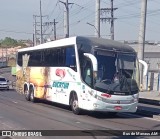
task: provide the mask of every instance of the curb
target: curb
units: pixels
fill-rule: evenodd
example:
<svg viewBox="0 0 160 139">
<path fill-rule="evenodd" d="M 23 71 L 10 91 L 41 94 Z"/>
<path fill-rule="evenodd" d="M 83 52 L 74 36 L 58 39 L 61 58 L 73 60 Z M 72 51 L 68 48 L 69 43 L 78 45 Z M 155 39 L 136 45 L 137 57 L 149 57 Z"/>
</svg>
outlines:
<svg viewBox="0 0 160 139">
<path fill-rule="evenodd" d="M 138 109 L 140 110 L 137 110 L 136 114 L 140 116 L 146 117 L 149 118 L 160 121 L 160 114 L 156 112 L 146 111 L 148 110 L 144 110 Z"/>
<path fill-rule="evenodd" d="M 148 117 L 155 119 L 160 119 L 160 113 L 152 111 L 149 111 L 145 109 L 138 109 L 136 112 L 136 114 L 143 116 Z"/>
<path fill-rule="evenodd" d="M 149 104 L 153 105 L 160 106 L 160 100 L 155 100 L 143 98 L 139 98 L 139 103 Z"/>
<path fill-rule="evenodd" d="M 160 122 L 160 115 L 153 115 L 153 119 L 159 120 Z"/>
</svg>

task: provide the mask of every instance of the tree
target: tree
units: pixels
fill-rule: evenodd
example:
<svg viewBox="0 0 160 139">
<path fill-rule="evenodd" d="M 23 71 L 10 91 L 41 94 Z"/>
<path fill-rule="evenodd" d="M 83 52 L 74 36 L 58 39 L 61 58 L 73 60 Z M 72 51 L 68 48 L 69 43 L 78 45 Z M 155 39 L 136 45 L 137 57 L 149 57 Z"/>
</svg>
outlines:
<svg viewBox="0 0 160 139">
<path fill-rule="evenodd" d="M 2 39 L 1 46 L 4 47 L 14 47 L 18 45 L 18 42 L 15 40 L 9 37 L 6 37 L 3 41 Z"/>
<path fill-rule="evenodd" d="M 22 41 L 18 41 L 9 37 L 4 38 L 6 39 L 0 41 L 0 47 L 4 47 L 7 48 L 19 46 L 24 47 L 26 47 L 26 43 L 25 45 Z"/>
</svg>

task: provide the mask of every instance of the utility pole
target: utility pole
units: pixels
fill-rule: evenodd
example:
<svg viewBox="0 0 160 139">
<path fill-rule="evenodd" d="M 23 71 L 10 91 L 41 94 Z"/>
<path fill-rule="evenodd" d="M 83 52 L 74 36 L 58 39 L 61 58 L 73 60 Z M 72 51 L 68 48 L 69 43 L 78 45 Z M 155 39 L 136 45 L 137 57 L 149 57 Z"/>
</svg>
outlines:
<svg viewBox="0 0 160 139">
<path fill-rule="evenodd" d="M 111 0 L 111 31 L 110 29 L 111 35 L 111 39 L 114 40 L 114 11 L 113 4 L 113 0 Z"/>
<path fill-rule="evenodd" d="M 40 44 L 44 43 L 43 42 L 43 34 L 42 31 L 43 33 L 42 28 L 42 11 L 41 4 L 41 0 L 40 1 Z"/>
<path fill-rule="evenodd" d="M 145 39 L 146 22 L 147 5 L 147 0 L 141 0 L 141 16 L 140 23 L 139 38 L 139 44 L 138 55 L 139 59 L 144 60 L 144 53 Z M 143 86 L 143 68 L 141 64 L 140 66 L 140 83 L 142 89 Z"/>
<path fill-rule="evenodd" d="M 34 32 L 33 35 L 34 33 L 33 38 L 34 46 L 38 45 L 37 44 L 37 39 L 41 40 L 40 41 L 40 44 L 44 43 L 43 34 L 44 36 L 43 31 L 43 25 L 44 27 L 42 20 L 43 17 L 46 17 L 46 15 L 44 16 L 42 16 L 42 5 L 41 0 L 39 1 L 40 3 L 40 15 L 33 15 L 33 21 L 34 19 L 33 28 L 34 28 L 33 31 Z M 38 23 L 37 21 L 37 17 L 39 17 L 38 19 Z M 38 29 L 37 31 L 37 27 L 38 25 Z M 37 37 L 38 36 L 40 37 Z"/>
<path fill-rule="evenodd" d="M 95 33 L 95 37 L 96 35 L 99 39 L 100 35 L 100 0 L 96 0 L 96 8 L 95 21 L 95 29 L 96 27 Z"/>
<path fill-rule="evenodd" d="M 99 9 L 101 10 L 101 14 L 102 16 L 105 12 L 105 14 L 111 13 L 111 17 L 106 17 L 108 18 L 104 17 L 103 17 L 99 19 L 103 22 L 107 22 L 106 21 L 110 23 L 111 23 L 110 31 L 111 39 L 114 40 L 114 20 L 118 18 L 114 18 L 114 11 L 118 9 L 119 8 L 113 8 L 113 0 L 111 0 L 111 8 L 103 8 Z"/>
<path fill-rule="evenodd" d="M 37 24 L 36 17 L 38 16 L 34 15 L 33 14 L 34 23 L 33 24 L 34 30 L 33 41 L 35 47 L 37 44 Z"/>
<path fill-rule="evenodd" d="M 7 60 L 8 62 L 7 57 L 7 47 L 6 50 L 6 67 L 8 65 Z"/>
<path fill-rule="evenodd" d="M 59 23 L 55 21 L 55 18 L 54 21 L 54 40 L 56 40 L 56 24 Z"/>
<path fill-rule="evenodd" d="M 67 22 L 64 22 L 64 25 L 66 25 L 66 32 L 65 30 L 66 35 L 65 35 L 67 39 L 69 36 L 69 13 L 68 0 L 66 0 L 66 4 L 65 7 L 66 11 L 64 11 L 65 13 L 66 20 L 65 21 Z"/>
<path fill-rule="evenodd" d="M 53 22 L 45 22 L 44 26 L 47 26 L 49 29 L 49 26 L 54 26 L 54 40 L 56 40 L 56 24 L 59 22 L 56 22 L 55 18 Z M 53 29 L 52 30 L 53 32 Z"/>
<path fill-rule="evenodd" d="M 4 58 L 3 51 L 3 46 L 2 49 L 2 68 L 4 64 L 4 60 L 3 62 Z"/>
<path fill-rule="evenodd" d="M 68 0 L 65 1 L 67 2 L 65 2 L 59 1 L 64 4 L 65 8 L 64 6 L 64 30 L 65 38 L 68 38 L 69 36 L 69 6 L 68 8 L 69 4 L 74 4 L 72 3 L 68 3 Z"/>
</svg>

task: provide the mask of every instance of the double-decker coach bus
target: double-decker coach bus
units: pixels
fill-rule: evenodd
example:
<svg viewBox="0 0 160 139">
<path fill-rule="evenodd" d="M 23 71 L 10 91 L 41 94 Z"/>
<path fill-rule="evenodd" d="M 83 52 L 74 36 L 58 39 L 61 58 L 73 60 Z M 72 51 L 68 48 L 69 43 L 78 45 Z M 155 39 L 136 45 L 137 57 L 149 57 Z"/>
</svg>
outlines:
<svg viewBox="0 0 160 139">
<path fill-rule="evenodd" d="M 135 50 L 129 46 L 122 43 L 110 40 L 100 38 L 86 37 L 82 37 L 78 36 L 76 37 L 67 38 L 39 45 L 34 47 L 19 49 L 17 54 L 16 83 L 16 90 L 21 93 L 25 94 L 26 100 L 34 102 L 38 99 L 43 99 L 71 106 L 73 113 L 79 114 L 81 109 L 92 111 L 98 111 L 115 113 L 120 112 L 136 112 L 137 108 L 139 93 L 139 64 Z"/>
</svg>

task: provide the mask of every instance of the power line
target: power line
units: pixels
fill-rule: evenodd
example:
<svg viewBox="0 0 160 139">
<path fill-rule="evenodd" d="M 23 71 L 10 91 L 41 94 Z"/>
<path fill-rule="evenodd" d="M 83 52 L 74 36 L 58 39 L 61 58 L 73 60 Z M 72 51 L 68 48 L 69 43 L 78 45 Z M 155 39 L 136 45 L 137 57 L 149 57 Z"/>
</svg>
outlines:
<svg viewBox="0 0 160 139">
<path fill-rule="evenodd" d="M 130 14 L 118 17 L 118 19 L 122 19 L 135 18 L 140 17 L 140 14 L 138 13 L 134 13 L 136 14 Z M 158 10 L 147 11 L 147 16 L 159 15 L 160 9 L 156 9 Z"/>
<path fill-rule="evenodd" d="M 49 18 L 52 16 L 55 11 L 57 6 L 58 6 L 60 0 L 57 0 L 57 1 L 53 9 L 49 14 Z"/>
<path fill-rule="evenodd" d="M 53 26 L 54 29 L 53 28 L 51 32 L 54 30 L 54 36 L 54 40 L 56 40 L 56 25 L 58 22 L 57 23 L 55 19 L 54 18 L 54 22 L 45 22 L 45 25 L 48 26 L 49 29 L 49 26 Z"/>
<path fill-rule="evenodd" d="M 84 7 L 86 5 L 88 6 L 88 5 L 90 6 L 89 3 L 93 1 L 91 0 L 88 2 L 82 5 L 82 6 L 78 4 L 76 4 L 74 3 L 74 5 L 75 5 L 81 8 L 77 10 L 77 7 L 76 10 L 72 10 L 71 14 L 70 15 L 71 18 L 73 18 L 74 16 L 77 16 L 80 13 L 84 12 L 84 10 L 92 11 L 89 9 L 88 8 Z M 62 12 L 59 12 L 58 16 L 54 19 L 59 20 L 59 23 L 61 21 L 61 23 L 59 24 L 59 27 L 56 28 L 61 28 L 62 23 L 63 24 L 63 16 L 60 17 L 60 16 Z M 74 24 L 74 23 L 69 24 L 69 25 Z M 78 21 L 75 21 L 78 22 Z M 83 10 L 82 9 L 83 9 Z M 60 18 L 59 17 L 60 17 Z"/>
<path fill-rule="evenodd" d="M 65 6 L 64 11 L 64 15 L 65 13 L 64 20 L 64 33 L 66 38 L 70 37 L 69 36 L 69 5 L 74 3 L 68 3 L 68 0 L 66 0 L 66 2 L 59 1 L 63 4 L 64 4 L 64 8 Z"/>
<path fill-rule="evenodd" d="M 100 9 L 101 15 L 105 14 L 105 15 L 109 13 L 112 15 L 109 17 L 100 17 L 100 19 L 102 22 L 106 22 L 106 21 L 110 23 L 111 23 L 110 32 L 112 41 L 113 39 L 114 41 L 114 20 L 118 18 L 114 18 L 114 11 L 118 9 L 119 8 L 114 8 L 113 5 L 113 0 L 109 0 L 111 1 L 111 8 L 102 8 Z"/>
<path fill-rule="evenodd" d="M 0 29 L 0 32 L 6 32 L 11 33 L 24 34 L 31 34 L 33 33 L 27 32 L 18 31 L 10 30 Z"/>
<path fill-rule="evenodd" d="M 115 6 L 119 8 L 131 6 L 138 4 L 139 4 L 139 0 L 133 0 L 135 1 L 131 0 L 130 1 L 124 0 L 127 2 L 122 2 L 122 3 L 115 5 Z"/>
<path fill-rule="evenodd" d="M 43 8 L 44 12 L 45 14 L 46 12 L 49 8 L 50 5 L 51 7 L 53 0 L 49 0 L 45 8 L 44 10 Z"/>
<path fill-rule="evenodd" d="M 72 11 L 70 15 L 71 19 L 75 19 L 79 17 L 76 15 L 82 14 L 84 11 L 85 13 L 84 9 L 85 8 L 90 6 L 90 4 L 84 7 L 81 3 L 80 5 L 78 4 L 80 8 L 78 8 L 75 10 L 72 9 Z M 131 0 L 133 1 L 129 0 L 131 1 L 128 1 L 117 4 L 115 5 L 119 5 L 121 9 L 121 11 L 123 7 L 127 7 L 129 6 L 137 9 L 140 9 L 134 6 L 139 3 L 138 2 L 137 0 L 135 1 Z M 116 17 L 121 20 L 126 19 L 136 18 L 140 18 L 140 14 L 138 13 L 133 13 L 131 14 L 119 16 Z M 62 26 L 61 26 L 63 22 L 62 18 L 63 20 L 63 18 L 61 10 L 60 12 L 57 12 L 58 14 L 56 18 L 55 18 L 56 20 L 60 19 L 62 19 L 58 21 L 60 22 L 57 28 L 57 30 L 63 29 L 62 28 Z M 69 25 L 71 26 L 72 24 L 72 27 L 75 26 L 80 23 L 86 19 L 88 18 L 82 19 L 84 18 L 79 18 L 81 19 L 77 19 L 77 21 L 72 21 Z M 147 13 L 148 13 L 148 16 L 158 15 L 159 13 L 159 11 L 152 13 L 151 14 L 149 10 Z M 88 2 L 88 1 L 85 3 L 89 3 L 92 1 Z M 91 18 L 93 17 L 89 16 L 87 16 Z M 56 7 L 56 11 L 58 10 Z M 93 12 L 91 15 L 94 14 Z M 127 12 L 129 11 L 127 10 L 126 10 Z M 83 6 L 84 8 L 82 8 Z M 90 11 L 89 9 L 88 11 Z M 147 20 L 149 20 L 148 18 Z M 128 2 L 130 3 L 127 3 Z"/>
<path fill-rule="evenodd" d="M 89 7 L 91 7 L 91 5 L 89 3 L 92 2 L 93 5 L 93 0 L 90 0 L 89 2 L 83 5 L 79 5 L 79 7 L 81 7 L 80 9 L 78 9 L 77 8 L 75 10 L 72 10 L 72 12 L 70 14 L 71 19 L 73 17 L 76 15 L 76 16 L 82 12 L 86 12 L 84 10 L 82 10 L 82 7 L 84 7 L 83 9 L 85 9 L 92 12 L 95 12 L 85 7 L 84 7 L 85 5 L 89 5 Z M 63 17 L 59 18 L 59 21 L 63 20 Z M 58 20 L 58 18 L 54 18 Z M 78 5 L 74 3 L 75 5 Z M 59 16 L 58 16 L 59 17 Z"/>
</svg>

